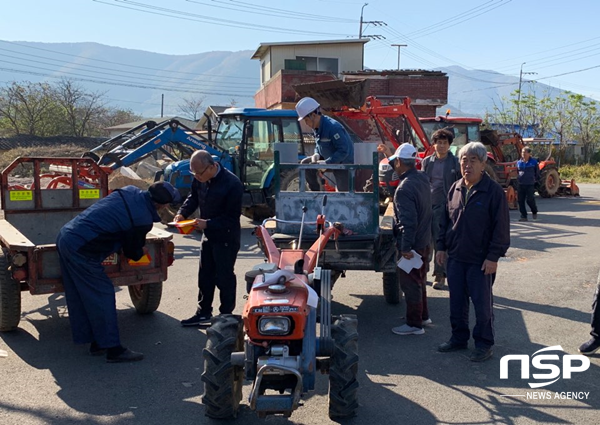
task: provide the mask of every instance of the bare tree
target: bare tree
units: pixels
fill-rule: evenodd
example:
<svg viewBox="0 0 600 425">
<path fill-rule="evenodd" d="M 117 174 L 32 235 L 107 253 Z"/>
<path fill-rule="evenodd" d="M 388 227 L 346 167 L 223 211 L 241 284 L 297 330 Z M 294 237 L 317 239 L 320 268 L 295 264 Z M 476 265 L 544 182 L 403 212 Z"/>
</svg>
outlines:
<svg viewBox="0 0 600 425">
<path fill-rule="evenodd" d="M 92 120 L 99 117 L 105 108 L 103 98 L 106 93 L 96 92 L 87 92 L 80 86 L 75 84 L 72 80 L 66 79 L 62 79 L 57 85 L 54 90 L 57 101 L 61 106 L 65 115 L 65 120 L 72 135 L 82 137 L 90 134 Z"/>
<path fill-rule="evenodd" d="M 185 118 L 188 118 L 196 122 L 204 112 L 203 105 L 205 100 L 205 96 L 198 96 L 196 97 L 190 97 L 182 99 L 181 103 L 177 105 L 179 110 Z"/>
</svg>

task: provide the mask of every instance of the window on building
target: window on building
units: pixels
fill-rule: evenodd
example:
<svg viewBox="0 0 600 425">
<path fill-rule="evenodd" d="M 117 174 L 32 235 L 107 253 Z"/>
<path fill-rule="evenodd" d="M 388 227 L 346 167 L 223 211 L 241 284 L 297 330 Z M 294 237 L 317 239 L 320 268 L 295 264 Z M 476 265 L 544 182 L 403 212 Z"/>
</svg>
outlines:
<svg viewBox="0 0 600 425">
<path fill-rule="evenodd" d="M 339 59 L 335 58 L 305 57 L 307 56 L 297 56 L 295 61 L 303 61 L 305 64 L 305 69 L 308 71 L 321 71 L 330 72 L 334 74 L 334 75 L 338 75 L 339 71 Z"/>
</svg>

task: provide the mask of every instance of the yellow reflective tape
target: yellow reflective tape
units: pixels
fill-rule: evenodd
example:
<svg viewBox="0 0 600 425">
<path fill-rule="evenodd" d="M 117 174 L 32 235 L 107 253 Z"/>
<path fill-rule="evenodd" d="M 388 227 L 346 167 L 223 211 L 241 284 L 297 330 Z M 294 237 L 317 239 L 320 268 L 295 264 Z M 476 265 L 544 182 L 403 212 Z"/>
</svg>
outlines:
<svg viewBox="0 0 600 425">
<path fill-rule="evenodd" d="M 18 190 L 16 191 L 9 191 L 10 195 L 10 200 L 13 201 L 29 201 L 33 200 L 33 191 L 25 190 Z"/>
<path fill-rule="evenodd" d="M 80 189 L 79 194 L 80 199 L 99 199 L 100 197 L 100 190 L 98 189 Z"/>
</svg>

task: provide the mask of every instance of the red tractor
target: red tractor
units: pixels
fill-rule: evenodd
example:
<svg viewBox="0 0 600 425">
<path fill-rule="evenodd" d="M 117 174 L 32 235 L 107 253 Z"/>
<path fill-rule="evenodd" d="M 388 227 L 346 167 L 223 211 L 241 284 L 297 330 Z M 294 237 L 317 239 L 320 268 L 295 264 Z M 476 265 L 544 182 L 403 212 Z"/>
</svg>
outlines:
<svg viewBox="0 0 600 425">
<path fill-rule="evenodd" d="M 329 373 L 329 416 L 334 419 L 354 416 L 358 407 L 357 391 L 358 349 L 357 319 L 355 315 L 343 315 L 331 318 L 331 271 L 318 268 L 320 257 L 330 239 L 337 239 L 342 230 L 326 221 L 323 212 L 328 195 L 324 195 L 321 213 L 313 223 L 305 223 L 306 207 L 304 207 L 300 227 L 300 240 L 296 246 L 301 247 L 302 231 L 305 224 L 316 224 L 319 236 L 309 249 L 277 249 L 266 227 L 267 223 L 276 219 L 268 219 L 256 228 L 257 239 L 266 256 L 267 263 L 259 264 L 246 274 L 248 297 L 242 316 L 228 315 L 215 316 L 207 333 L 209 339 L 203 352 L 205 393 L 203 399 L 207 416 L 214 418 L 236 417 L 242 395 L 242 384 L 245 379 L 253 382 L 249 400 L 250 408 L 258 413 L 260 418 L 274 413 L 288 417 L 300 404 L 301 395 L 315 389 L 316 372 Z"/>
</svg>

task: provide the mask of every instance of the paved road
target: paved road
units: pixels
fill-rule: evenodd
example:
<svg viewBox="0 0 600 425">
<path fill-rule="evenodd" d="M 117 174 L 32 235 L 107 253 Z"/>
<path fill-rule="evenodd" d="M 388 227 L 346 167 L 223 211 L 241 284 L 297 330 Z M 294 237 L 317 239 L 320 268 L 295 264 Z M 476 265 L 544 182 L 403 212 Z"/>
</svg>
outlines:
<svg viewBox="0 0 600 425">
<path fill-rule="evenodd" d="M 333 314 L 356 313 L 360 321 L 360 407 L 358 417 L 346 423 L 360 424 L 507 423 L 597 423 L 597 412 L 600 405 L 600 356 L 591 357 L 591 368 L 536 391 L 529 389 L 528 380 L 521 379 L 518 364 L 511 362 L 508 379 L 500 379 L 500 357 L 509 354 L 532 354 L 543 347 L 561 345 L 566 353 L 576 354 L 578 345 L 588 338 L 591 301 L 599 268 L 600 236 L 600 185 L 582 185 L 582 198 L 539 199 L 540 221 L 519 224 L 517 211 L 511 212 L 512 248 L 501 262 L 495 288 L 496 339 L 494 359 L 480 365 L 469 362 L 466 352 L 440 354 L 435 347 L 449 337 L 447 291 L 429 290 L 431 315 L 434 323 L 423 336 L 400 337 L 391 333 L 390 328 L 401 323 L 404 307 L 387 305 L 382 298 L 380 275 L 367 272 L 352 272 L 335 286 Z M 205 331 L 181 328 L 178 321 L 194 312 L 198 243 L 193 237 L 175 236 L 177 261 L 170 274 L 159 311 L 149 317 L 134 314 L 127 291 L 118 291 L 117 298 L 123 343 L 146 354 L 146 360 L 135 364 L 109 364 L 87 355 L 86 347 L 72 345 L 63 294 L 36 297 L 23 293 L 23 319 L 17 332 L 0 335 L 0 348 L 8 351 L 8 357 L 0 359 L 0 424 L 210 424 L 201 404 L 203 389 L 200 377 L 202 370 L 201 352 L 206 340 Z M 305 399 L 305 404 L 288 419 L 269 417 L 267 423 L 327 424 L 327 377 L 319 376 L 316 391 Z M 251 234 L 252 224 L 245 222 L 242 250 L 237 265 L 239 280 L 238 313 L 243 305 L 242 274 L 262 259 Z M 527 399 L 526 394 L 554 394 L 563 392 L 587 392 L 587 399 Z M 237 422 L 248 424 L 263 423 L 244 405 Z M 548 373 L 531 367 L 531 373 Z"/>
</svg>

